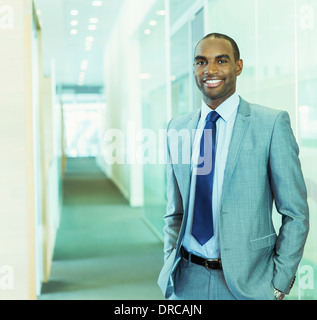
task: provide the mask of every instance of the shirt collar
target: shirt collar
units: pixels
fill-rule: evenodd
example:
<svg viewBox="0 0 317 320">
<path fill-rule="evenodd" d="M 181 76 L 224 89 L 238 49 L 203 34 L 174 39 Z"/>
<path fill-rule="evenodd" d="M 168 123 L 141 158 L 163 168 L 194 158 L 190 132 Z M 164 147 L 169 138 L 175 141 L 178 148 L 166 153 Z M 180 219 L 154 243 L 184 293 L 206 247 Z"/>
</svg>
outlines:
<svg viewBox="0 0 317 320">
<path fill-rule="evenodd" d="M 240 98 L 236 91 L 235 93 L 226 100 L 220 105 L 216 108 L 216 110 L 224 121 L 228 121 L 228 120 L 238 107 L 240 102 Z M 203 100 L 202 102 L 201 115 L 201 119 L 206 119 L 207 116 L 211 110 L 211 108 L 207 106 L 205 102 Z"/>
</svg>

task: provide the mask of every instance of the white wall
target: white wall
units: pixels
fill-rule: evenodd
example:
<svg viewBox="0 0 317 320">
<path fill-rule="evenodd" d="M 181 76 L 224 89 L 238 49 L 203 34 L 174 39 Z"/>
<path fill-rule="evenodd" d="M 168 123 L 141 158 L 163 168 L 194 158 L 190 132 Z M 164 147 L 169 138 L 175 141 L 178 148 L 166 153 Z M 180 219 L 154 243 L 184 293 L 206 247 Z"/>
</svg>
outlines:
<svg viewBox="0 0 317 320">
<path fill-rule="evenodd" d="M 43 272 L 43 283 L 49 280 L 55 245 L 57 230 L 59 226 L 61 213 L 62 195 L 62 147 L 61 124 L 62 120 L 61 113 L 61 106 L 55 96 L 56 86 L 54 76 L 50 77 L 45 77 L 42 79 L 41 94 L 42 98 L 41 103 L 41 139 L 42 151 L 41 155 L 42 177 L 42 186 L 41 193 L 42 207 L 41 214 L 42 220 L 41 224 L 42 238 Z M 54 74 L 53 68 L 51 73 Z"/>
<path fill-rule="evenodd" d="M 1 41 L 0 60 L 0 209 L 0 299 L 28 300 L 35 299 L 40 292 L 42 281 L 48 280 L 51 261 L 60 214 L 61 192 L 61 109 L 55 98 L 55 85 L 53 73 L 50 79 L 42 77 L 41 62 L 41 34 L 33 9 L 31 0 L 12 0 L 8 1 L 0 0 L 0 37 Z"/>
<path fill-rule="evenodd" d="M 30 0 L 16 0 L 6 1 L 0 0 L 0 37 L 1 41 L 0 60 L 0 151 L 0 273 L 0 299 L 35 299 L 35 241 L 34 190 L 33 148 L 32 84 L 31 45 L 32 19 L 32 4 Z M 7 28 L 6 22 L 12 19 L 12 24 Z M 12 16 L 7 20 L 3 17 L 7 14 Z"/>
</svg>

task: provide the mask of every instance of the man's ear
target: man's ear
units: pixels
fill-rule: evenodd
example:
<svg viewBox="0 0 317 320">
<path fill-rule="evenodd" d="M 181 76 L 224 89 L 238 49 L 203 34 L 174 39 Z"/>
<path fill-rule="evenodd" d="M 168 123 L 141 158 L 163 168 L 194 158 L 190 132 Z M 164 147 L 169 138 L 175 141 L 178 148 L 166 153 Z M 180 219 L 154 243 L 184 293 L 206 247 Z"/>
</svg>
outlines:
<svg viewBox="0 0 317 320">
<path fill-rule="evenodd" d="M 236 73 L 238 77 L 242 72 L 243 68 L 243 61 L 244 60 L 240 59 L 236 61 Z"/>
</svg>

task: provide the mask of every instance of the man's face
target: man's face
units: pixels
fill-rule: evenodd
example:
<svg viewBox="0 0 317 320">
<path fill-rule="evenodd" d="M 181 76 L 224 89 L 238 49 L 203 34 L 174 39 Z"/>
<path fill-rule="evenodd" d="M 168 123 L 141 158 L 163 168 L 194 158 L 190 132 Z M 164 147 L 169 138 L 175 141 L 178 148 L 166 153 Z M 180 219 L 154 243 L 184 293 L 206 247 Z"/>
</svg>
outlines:
<svg viewBox="0 0 317 320">
<path fill-rule="evenodd" d="M 234 52 L 231 44 L 228 40 L 215 38 L 208 38 L 201 41 L 196 48 L 194 62 L 194 74 L 197 86 L 203 94 L 204 102 L 213 109 L 217 108 L 220 104 L 230 97 L 236 91 L 236 83 L 237 77 L 241 74 L 243 67 L 243 63 L 242 59 L 235 61 Z"/>
</svg>

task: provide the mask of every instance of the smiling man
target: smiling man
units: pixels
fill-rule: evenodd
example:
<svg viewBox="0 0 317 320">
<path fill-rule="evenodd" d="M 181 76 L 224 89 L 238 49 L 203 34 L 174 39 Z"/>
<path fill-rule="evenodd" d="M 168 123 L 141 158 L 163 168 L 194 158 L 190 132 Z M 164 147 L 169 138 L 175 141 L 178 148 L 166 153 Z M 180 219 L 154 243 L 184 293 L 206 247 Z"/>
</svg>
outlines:
<svg viewBox="0 0 317 320">
<path fill-rule="evenodd" d="M 241 74 L 243 67 L 243 62 L 240 58 L 239 50 L 235 43 L 235 42 L 219 38 L 209 36 L 198 43 L 195 51 L 194 66 L 194 73 L 197 86 L 203 94 L 204 102 L 213 110 L 217 108 L 222 102 L 226 100 L 234 94 L 236 90 L 236 85 L 237 77 Z"/>
<path fill-rule="evenodd" d="M 291 128 L 287 112 L 273 109 L 249 103 L 241 98 L 236 91 L 237 77 L 241 75 L 243 66 L 238 47 L 234 40 L 225 35 L 214 33 L 206 36 L 198 44 L 195 50 L 194 65 L 194 74 L 197 85 L 203 96 L 202 106 L 192 113 L 172 119 L 168 126 L 168 132 L 186 130 L 190 131 L 186 145 L 190 145 L 191 155 L 191 164 L 176 163 L 172 156 L 167 166 L 167 211 L 165 217 L 165 242 L 164 246 L 165 262 L 158 282 L 166 298 L 191 300 L 274 299 L 280 300 L 289 293 L 293 285 L 297 268 L 301 259 L 308 232 L 308 210 L 306 189 L 298 156 L 299 150 Z M 279 232 L 274 229 L 272 218 L 273 199 L 282 222 Z M 168 155 L 172 154 L 171 146 L 175 146 L 174 135 L 168 135 Z M 178 159 L 183 159 L 182 154 L 187 151 L 178 146 Z M 209 170 L 201 170 L 202 167 L 212 168 Z"/>
</svg>

